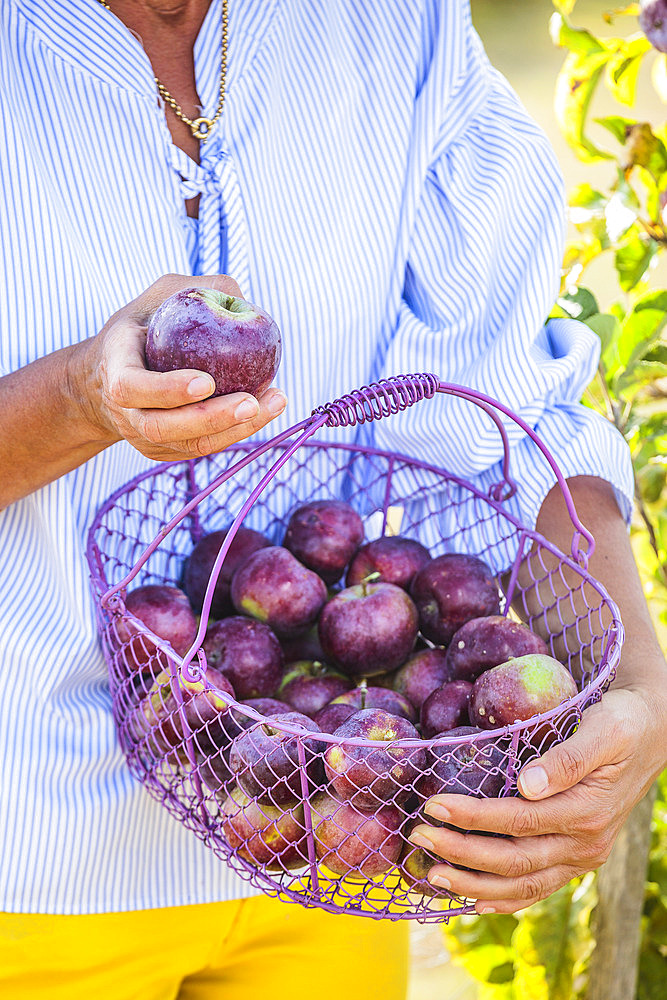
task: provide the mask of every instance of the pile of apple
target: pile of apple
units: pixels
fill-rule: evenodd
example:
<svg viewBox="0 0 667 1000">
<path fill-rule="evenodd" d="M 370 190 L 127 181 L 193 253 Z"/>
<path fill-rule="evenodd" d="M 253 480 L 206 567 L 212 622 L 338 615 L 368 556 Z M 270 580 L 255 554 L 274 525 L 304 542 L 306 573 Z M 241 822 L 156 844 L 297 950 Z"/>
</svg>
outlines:
<svg viewBox="0 0 667 1000">
<path fill-rule="evenodd" d="M 530 628 L 501 614 L 499 587 L 488 565 L 473 555 L 450 553 L 435 557 L 414 538 L 387 535 L 365 542 L 362 518 L 349 504 L 332 498 L 303 503 L 291 513 L 281 545 L 242 524 L 231 542 L 216 583 L 204 644 L 207 668 L 202 680 L 173 682 L 166 657 L 128 617 L 119 617 L 116 627 L 124 742 L 148 770 L 167 760 L 176 773 L 196 774 L 219 812 L 220 828 L 230 847 L 244 860 L 272 872 L 294 871 L 308 864 L 310 853 L 329 873 L 367 880 L 397 867 L 408 889 L 434 895 L 425 875 L 437 859 L 406 841 L 414 824 L 426 821 L 422 806 L 431 795 L 451 791 L 485 798 L 508 792 L 508 738 L 502 727 L 552 709 L 578 691 L 571 675 Z M 227 534 L 221 529 L 202 536 L 184 562 L 181 587 L 150 583 L 128 591 L 126 610 L 183 656 L 193 643 L 213 563 Z"/>
</svg>

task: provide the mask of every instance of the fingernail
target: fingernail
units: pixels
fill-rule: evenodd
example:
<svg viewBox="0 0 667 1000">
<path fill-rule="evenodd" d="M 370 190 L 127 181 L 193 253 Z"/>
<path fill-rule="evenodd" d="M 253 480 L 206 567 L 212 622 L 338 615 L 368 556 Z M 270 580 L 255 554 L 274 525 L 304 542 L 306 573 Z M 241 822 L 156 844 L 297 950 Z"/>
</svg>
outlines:
<svg viewBox="0 0 667 1000">
<path fill-rule="evenodd" d="M 548 787 L 548 777 L 544 768 L 540 766 L 532 766 L 524 769 L 519 776 L 519 781 L 520 791 L 529 796 L 537 796 L 543 793 Z"/>
<path fill-rule="evenodd" d="M 197 376 L 190 381 L 187 388 L 189 396 L 197 397 L 208 396 L 215 390 L 215 382 L 210 378 L 202 375 L 203 376 Z"/>
<path fill-rule="evenodd" d="M 450 821 L 450 812 L 445 807 L 435 803 L 432 804 L 427 802 L 424 807 L 424 812 L 431 817 L 444 822 Z"/>
<path fill-rule="evenodd" d="M 495 907 L 487 905 L 479 905 L 476 907 L 476 911 L 479 915 L 492 914 L 497 912 Z"/>
<path fill-rule="evenodd" d="M 234 413 L 235 419 L 239 421 L 246 421 L 256 416 L 259 410 L 259 404 L 254 400 L 244 399 L 237 407 Z"/>
<path fill-rule="evenodd" d="M 432 875 L 434 876 L 427 875 L 427 879 L 431 884 L 444 889 L 451 889 L 451 884 L 450 880 L 443 876 L 436 874 Z"/>
<path fill-rule="evenodd" d="M 416 846 L 424 849 L 431 850 L 434 848 L 434 844 L 430 839 L 418 832 L 412 832 L 408 838 L 411 843 Z"/>
<path fill-rule="evenodd" d="M 278 390 L 270 399 L 267 404 L 267 408 L 270 413 L 274 415 L 277 415 L 283 411 L 287 402 L 286 396 Z"/>
</svg>

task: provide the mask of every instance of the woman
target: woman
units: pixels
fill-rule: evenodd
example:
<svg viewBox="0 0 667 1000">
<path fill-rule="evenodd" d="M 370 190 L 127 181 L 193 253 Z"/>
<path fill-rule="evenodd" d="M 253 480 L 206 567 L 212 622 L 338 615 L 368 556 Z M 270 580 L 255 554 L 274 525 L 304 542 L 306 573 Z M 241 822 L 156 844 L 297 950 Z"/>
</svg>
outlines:
<svg viewBox="0 0 667 1000">
<path fill-rule="evenodd" d="M 590 568 L 621 606 L 628 637 L 616 686 L 585 717 L 576 735 L 521 773 L 520 798 L 476 803 L 472 815 L 465 796 L 434 799 L 454 827 L 508 833 L 506 841 L 422 826 L 416 831 L 436 854 L 477 872 L 438 864 L 429 877 L 477 900 L 477 911 L 515 912 L 604 860 L 627 813 L 664 764 L 665 666 L 652 631 L 626 536 L 633 486 L 627 449 L 614 430 L 576 403 L 596 364 L 595 339 L 579 323 L 543 322 L 557 293 L 563 222 L 562 184 L 546 141 L 484 56 L 464 1 L 412 0 L 411 4 L 258 0 L 51 0 L 7 0 L 1 12 L 4 183 L 0 398 L 2 510 L 1 636 L 4 779 L 0 800 L 5 850 L 0 861 L 0 982 L 10 996 L 232 997 L 269 986 L 299 996 L 404 996 L 407 961 L 406 926 L 310 911 L 257 896 L 133 781 L 116 746 L 82 551 L 93 511 L 108 494 L 154 460 L 190 458 L 300 419 L 315 405 L 377 378 L 409 371 L 431 371 L 505 399 L 537 429 L 568 477 L 580 515 L 599 543 Z M 280 378 L 290 398 L 290 419 L 281 390 L 211 398 L 212 380 L 198 372 L 151 373 L 143 365 L 143 338 L 148 315 L 171 291 L 197 283 L 244 295 L 274 315 L 286 339 Z M 415 408 L 366 430 L 376 444 L 431 455 L 485 487 L 499 479 L 496 436 L 451 403 L 427 413 Z M 513 469 L 521 487 L 517 513 L 562 548 L 569 548 L 571 526 L 549 471 L 535 468 L 529 444 L 511 431 Z"/>
</svg>

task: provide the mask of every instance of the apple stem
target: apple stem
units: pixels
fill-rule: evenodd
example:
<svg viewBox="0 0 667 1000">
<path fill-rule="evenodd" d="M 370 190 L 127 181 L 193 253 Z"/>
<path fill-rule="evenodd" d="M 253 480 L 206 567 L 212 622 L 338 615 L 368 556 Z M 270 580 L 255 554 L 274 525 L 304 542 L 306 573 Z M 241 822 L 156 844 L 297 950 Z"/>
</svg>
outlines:
<svg viewBox="0 0 667 1000">
<path fill-rule="evenodd" d="M 381 573 L 378 571 L 374 571 L 362 579 L 361 584 L 362 588 L 362 592 L 364 597 L 368 596 L 367 591 L 367 585 L 377 580 L 381 577 Z"/>
<path fill-rule="evenodd" d="M 361 692 L 360 699 L 361 706 L 361 710 L 365 710 L 366 706 L 367 684 L 366 680 L 364 679 L 360 682 L 359 687 Z"/>
</svg>

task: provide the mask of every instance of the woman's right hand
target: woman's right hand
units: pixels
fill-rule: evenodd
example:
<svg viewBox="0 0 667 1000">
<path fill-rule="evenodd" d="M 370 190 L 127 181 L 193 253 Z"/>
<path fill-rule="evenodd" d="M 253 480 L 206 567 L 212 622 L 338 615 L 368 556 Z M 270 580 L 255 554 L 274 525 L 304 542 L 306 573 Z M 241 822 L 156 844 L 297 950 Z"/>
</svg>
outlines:
<svg viewBox="0 0 667 1000">
<path fill-rule="evenodd" d="M 243 392 L 211 398 L 215 383 L 210 375 L 194 370 L 180 370 L 162 373 L 148 370 L 145 365 L 144 349 L 148 319 L 162 301 L 178 290 L 195 286 L 216 288 L 228 294 L 242 296 L 235 280 L 223 275 L 201 276 L 168 275 L 159 279 L 137 298 L 112 316 L 98 335 L 81 344 L 68 358 L 69 378 L 82 413 L 94 436 L 102 446 L 124 439 L 148 458 L 161 461 L 188 459 L 216 452 L 255 433 L 283 411 L 287 401 L 281 390 L 271 387 L 258 399 Z"/>
</svg>

